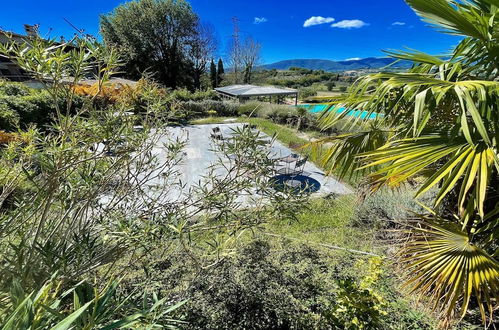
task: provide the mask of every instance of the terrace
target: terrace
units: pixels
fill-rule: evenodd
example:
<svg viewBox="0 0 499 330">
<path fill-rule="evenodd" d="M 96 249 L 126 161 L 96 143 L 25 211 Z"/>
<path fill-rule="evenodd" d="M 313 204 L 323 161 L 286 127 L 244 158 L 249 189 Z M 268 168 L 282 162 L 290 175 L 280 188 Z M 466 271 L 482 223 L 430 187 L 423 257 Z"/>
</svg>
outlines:
<svg viewBox="0 0 499 330">
<path fill-rule="evenodd" d="M 220 128 L 220 134 L 226 137 L 230 137 L 237 128 L 241 128 L 244 124 L 237 124 L 200 125 L 193 125 L 178 127 L 171 127 L 159 139 L 153 152 L 160 161 L 165 157 L 164 146 L 178 139 L 186 141 L 182 162 L 178 165 L 179 179 L 184 183 L 184 191 L 188 191 L 189 188 L 202 183 L 209 170 L 213 165 L 222 161 L 224 167 L 230 168 L 233 160 L 218 153 L 214 145 L 216 142 L 210 136 L 216 127 Z M 296 176 L 279 175 L 277 172 L 275 178 L 283 182 L 287 182 L 289 178 L 304 184 L 302 187 L 309 186 L 311 192 L 317 196 L 324 196 L 334 194 L 348 194 L 352 192 L 351 189 L 331 176 L 328 176 L 314 164 L 307 161 L 303 167 L 303 172 Z M 272 159 L 280 160 L 293 154 L 293 152 L 278 141 L 272 141 L 272 143 L 267 145 L 269 155 Z M 286 159 L 286 162 L 279 162 L 282 168 L 287 168 L 292 169 L 298 159 Z M 182 192 L 171 191 L 171 197 L 179 197 L 177 194 Z M 267 135 L 260 133 L 263 139 L 270 140 Z"/>
</svg>

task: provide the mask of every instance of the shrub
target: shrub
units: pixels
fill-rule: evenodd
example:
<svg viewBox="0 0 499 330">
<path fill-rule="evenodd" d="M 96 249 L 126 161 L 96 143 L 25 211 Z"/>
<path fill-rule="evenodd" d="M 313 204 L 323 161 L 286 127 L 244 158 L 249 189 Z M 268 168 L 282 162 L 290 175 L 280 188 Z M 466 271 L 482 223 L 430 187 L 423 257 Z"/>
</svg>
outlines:
<svg viewBox="0 0 499 330">
<path fill-rule="evenodd" d="M 18 82 L 9 82 L 2 80 L 0 80 L 0 97 L 1 95 L 14 96 L 25 96 L 30 94 L 31 93 L 30 88 L 23 84 Z"/>
<path fill-rule="evenodd" d="M 263 104 L 259 102 L 248 102 L 238 106 L 237 113 L 237 114 L 241 116 L 243 115 L 248 116 L 251 114 L 255 115 L 256 114 L 257 114 L 259 109 L 262 108 Z"/>
<path fill-rule="evenodd" d="M 220 100 L 220 98 L 216 92 L 211 90 L 209 91 L 203 91 L 191 92 L 185 89 L 179 89 L 175 90 L 168 94 L 168 101 L 192 101 L 215 100 Z"/>
<path fill-rule="evenodd" d="M 286 244 L 284 249 L 276 249 L 268 241 L 256 240 L 242 246 L 232 255 L 223 259 L 213 268 L 199 269 L 194 261 L 182 253 L 158 260 L 151 269 L 144 270 L 137 266 L 141 273 L 131 273 L 125 281 L 127 286 L 134 287 L 134 283 L 142 281 L 141 274 L 147 277 L 153 287 L 161 288 L 163 295 L 174 301 L 189 299 L 182 312 L 185 321 L 189 322 L 188 329 L 363 329 L 390 329 L 392 323 L 403 328 L 394 318 L 402 318 L 399 314 L 395 315 L 387 313 L 389 307 L 382 296 L 372 288 L 377 286 L 382 271 L 380 258 L 374 258 L 368 263 L 353 262 L 357 268 L 356 278 L 346 274 L 342 265 L 333 265 L 327 254 L 319 250 L 302 245 Z M 413 323 L 410 316 L 406 318 L 408 323 Z M 398 312 L 405 313 L 405 309 Z"/>
<path fill-rule="evenodd" d="M 299 91 L 300 98 L 303 100 L 317 95 L 317 90 L 314 88 L 301 88 Z"/>
<path fill-rule="evenodd" d="M 29 95 L 13 96 L 0 96 L 0 104 L 4 104 L 4 109 L 7 109 L 16 114 L 19 119 L 19 123 L 21 127 L 26 127 L 32 124 L 42 127 L 49 123 L 55 111 L 55 108 L 53 102 L 48 93 L 41 91 L 33 91 Z"/>
<path fill-rule="evenodd" d="M 0 129 L 9 130 L 13 130 L 18 127 L 25 128 L 31 125 L 35 125 L 40 128 L 46 126 L 52 119 L 56 110 L 53 100 L 46 90 L 38 90 L 30 88 L 20 83 L 6 82 L 0 81 Z M 83 97 L 76 96 L 72 106 L 72 110 L 81 107 L 83 103 Z M 65 102 L 60 101 L 59 107 L 65 110 Z"/>
<path fill-rule="evenodd" d="M 295 126 L 298 128 L 308 128 L 315 127 L 316 119 L 314 115 L 309 113 L 306 109 L 302 108 L 298 108 L 290 106 L 284 105 L 263 105 L 255 111 L 256 116 L 261 118 L 268 119 L 278 124 L 288 125 Z"/>
<path fill-rule="evenodd" d="M 214 110 L 218 116 L 232 116 L 237 115 L 238 105 L 235 103 L 219 101 L 211 100 L 204 100 L 202 101 L 188 101 L 179 103 L 176 112 L 176 117 L 181 116 L 188 119 L 210 115 L 213 115 Z"/>
<path fill-rule="evenodd" d="M 0 103 L 0 130 L 4 130 L 11 131 L 15 129 L 19 124 L 19 114 L 15 111 L 11 109 L 4 103 Z"/>
</svg>

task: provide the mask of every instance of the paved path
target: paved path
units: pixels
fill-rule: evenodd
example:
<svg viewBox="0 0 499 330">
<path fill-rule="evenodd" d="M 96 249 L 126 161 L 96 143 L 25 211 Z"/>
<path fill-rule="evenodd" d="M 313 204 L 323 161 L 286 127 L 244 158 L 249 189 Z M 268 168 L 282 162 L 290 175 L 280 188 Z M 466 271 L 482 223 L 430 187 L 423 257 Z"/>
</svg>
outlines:
<svg viewBox="0 0 499 330">
<path fill-rule="evenodd" d="M 212 140 L 210 138 L 213 128 L 219 126 L 224 136 L 230 136 L 233 129 L 243 124 L 217 124 L 215 125 L 194 125 L 179 127 L 172 127 L 167 129 L 167 133 L 161 137 L 155 152 L 161 162 L 161 153 L 162 145 L 177 138 L 183 139 L 187 139 L 187 145 L 184 151 L 184 160 L 180 166 L 181 178 L 182 182 L 188 187 L 192 186 L 198 183 L 207 172 L 207 168 L 214 164 L 218 161 L 218 156 L 213 150 Z M 309 176 L 320 183 L 320 189 L 313 195 L 344 194 L 348 194 L 353 191 L 342 183 L 330 176 L 326 176 L 320 169 L 311 162 L 307 162 L 304 170 L 310 174 Z M 276 140 L 271 147 L 271 154 L 276 157 L 286 157 L 293 152 Z"/>
</svg>

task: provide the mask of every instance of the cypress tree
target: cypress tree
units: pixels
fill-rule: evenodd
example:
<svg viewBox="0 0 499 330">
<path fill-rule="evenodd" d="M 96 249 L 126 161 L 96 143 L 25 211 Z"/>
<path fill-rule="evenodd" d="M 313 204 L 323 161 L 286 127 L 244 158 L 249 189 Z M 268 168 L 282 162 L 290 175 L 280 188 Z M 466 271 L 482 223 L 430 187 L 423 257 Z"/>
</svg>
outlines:
<svg viewBox="0 0 499 330">
<path fill-rule="evenodd" d="M 223 80 L 224 70 L 223 62 L 221 58 L 220 58 L 218 62 L 217 75 L 217 85 L 220 85 Z"/>
<path fill-rule="evenodd" d="M 210 79 L 212 87 L 213 88 L 219 87 L 218 86 L 218 81 L 217 68 L 212 58 L 210 66 Z"/>
</svg>

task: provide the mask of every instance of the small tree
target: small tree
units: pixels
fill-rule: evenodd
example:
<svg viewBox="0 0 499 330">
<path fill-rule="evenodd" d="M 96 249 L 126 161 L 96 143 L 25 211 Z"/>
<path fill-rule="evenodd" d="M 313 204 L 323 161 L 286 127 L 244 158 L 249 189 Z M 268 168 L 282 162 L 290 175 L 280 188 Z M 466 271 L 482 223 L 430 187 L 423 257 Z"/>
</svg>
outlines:
<svg viewBox="0 0 499 330">
<path fill-rule="evenodd" d="M 224 79 L 224 72 L 225 74 L 223 62 L 221 58 L 218 60 L 217 71 L 217 83 L 219 86 Z"/>
<path fill-rule="evenodd" d="M 216 88 L 218 85 L 218 79 L 217 68 L 212 58 L 210 66 L 210 79 L 212 88 Z"/>
<path fill-rule="evenodd" d="M 240 50 L 241 56 L 241 61 L 243 65 L 244 69 L 244 83 L 251 83 L 252 73 L 254 68 L 258 62 L 260 58 L 261 44 L 257 42 L 249 36 L 245 41 Z"/>
<path fill-rule="evenodd" d="M 206 73 L 208 61 L 209 61 L 216 49 L 216 41 L 214 35 L 214 28 L 209 24 L 201 23 L 197 25 L 196 32 L 197 30 L 196 36 L 191 43 L 188 55 L 192 65 L 194 88 L 199 90 L 201 87 L 201 77 Z"/>
</svg>

